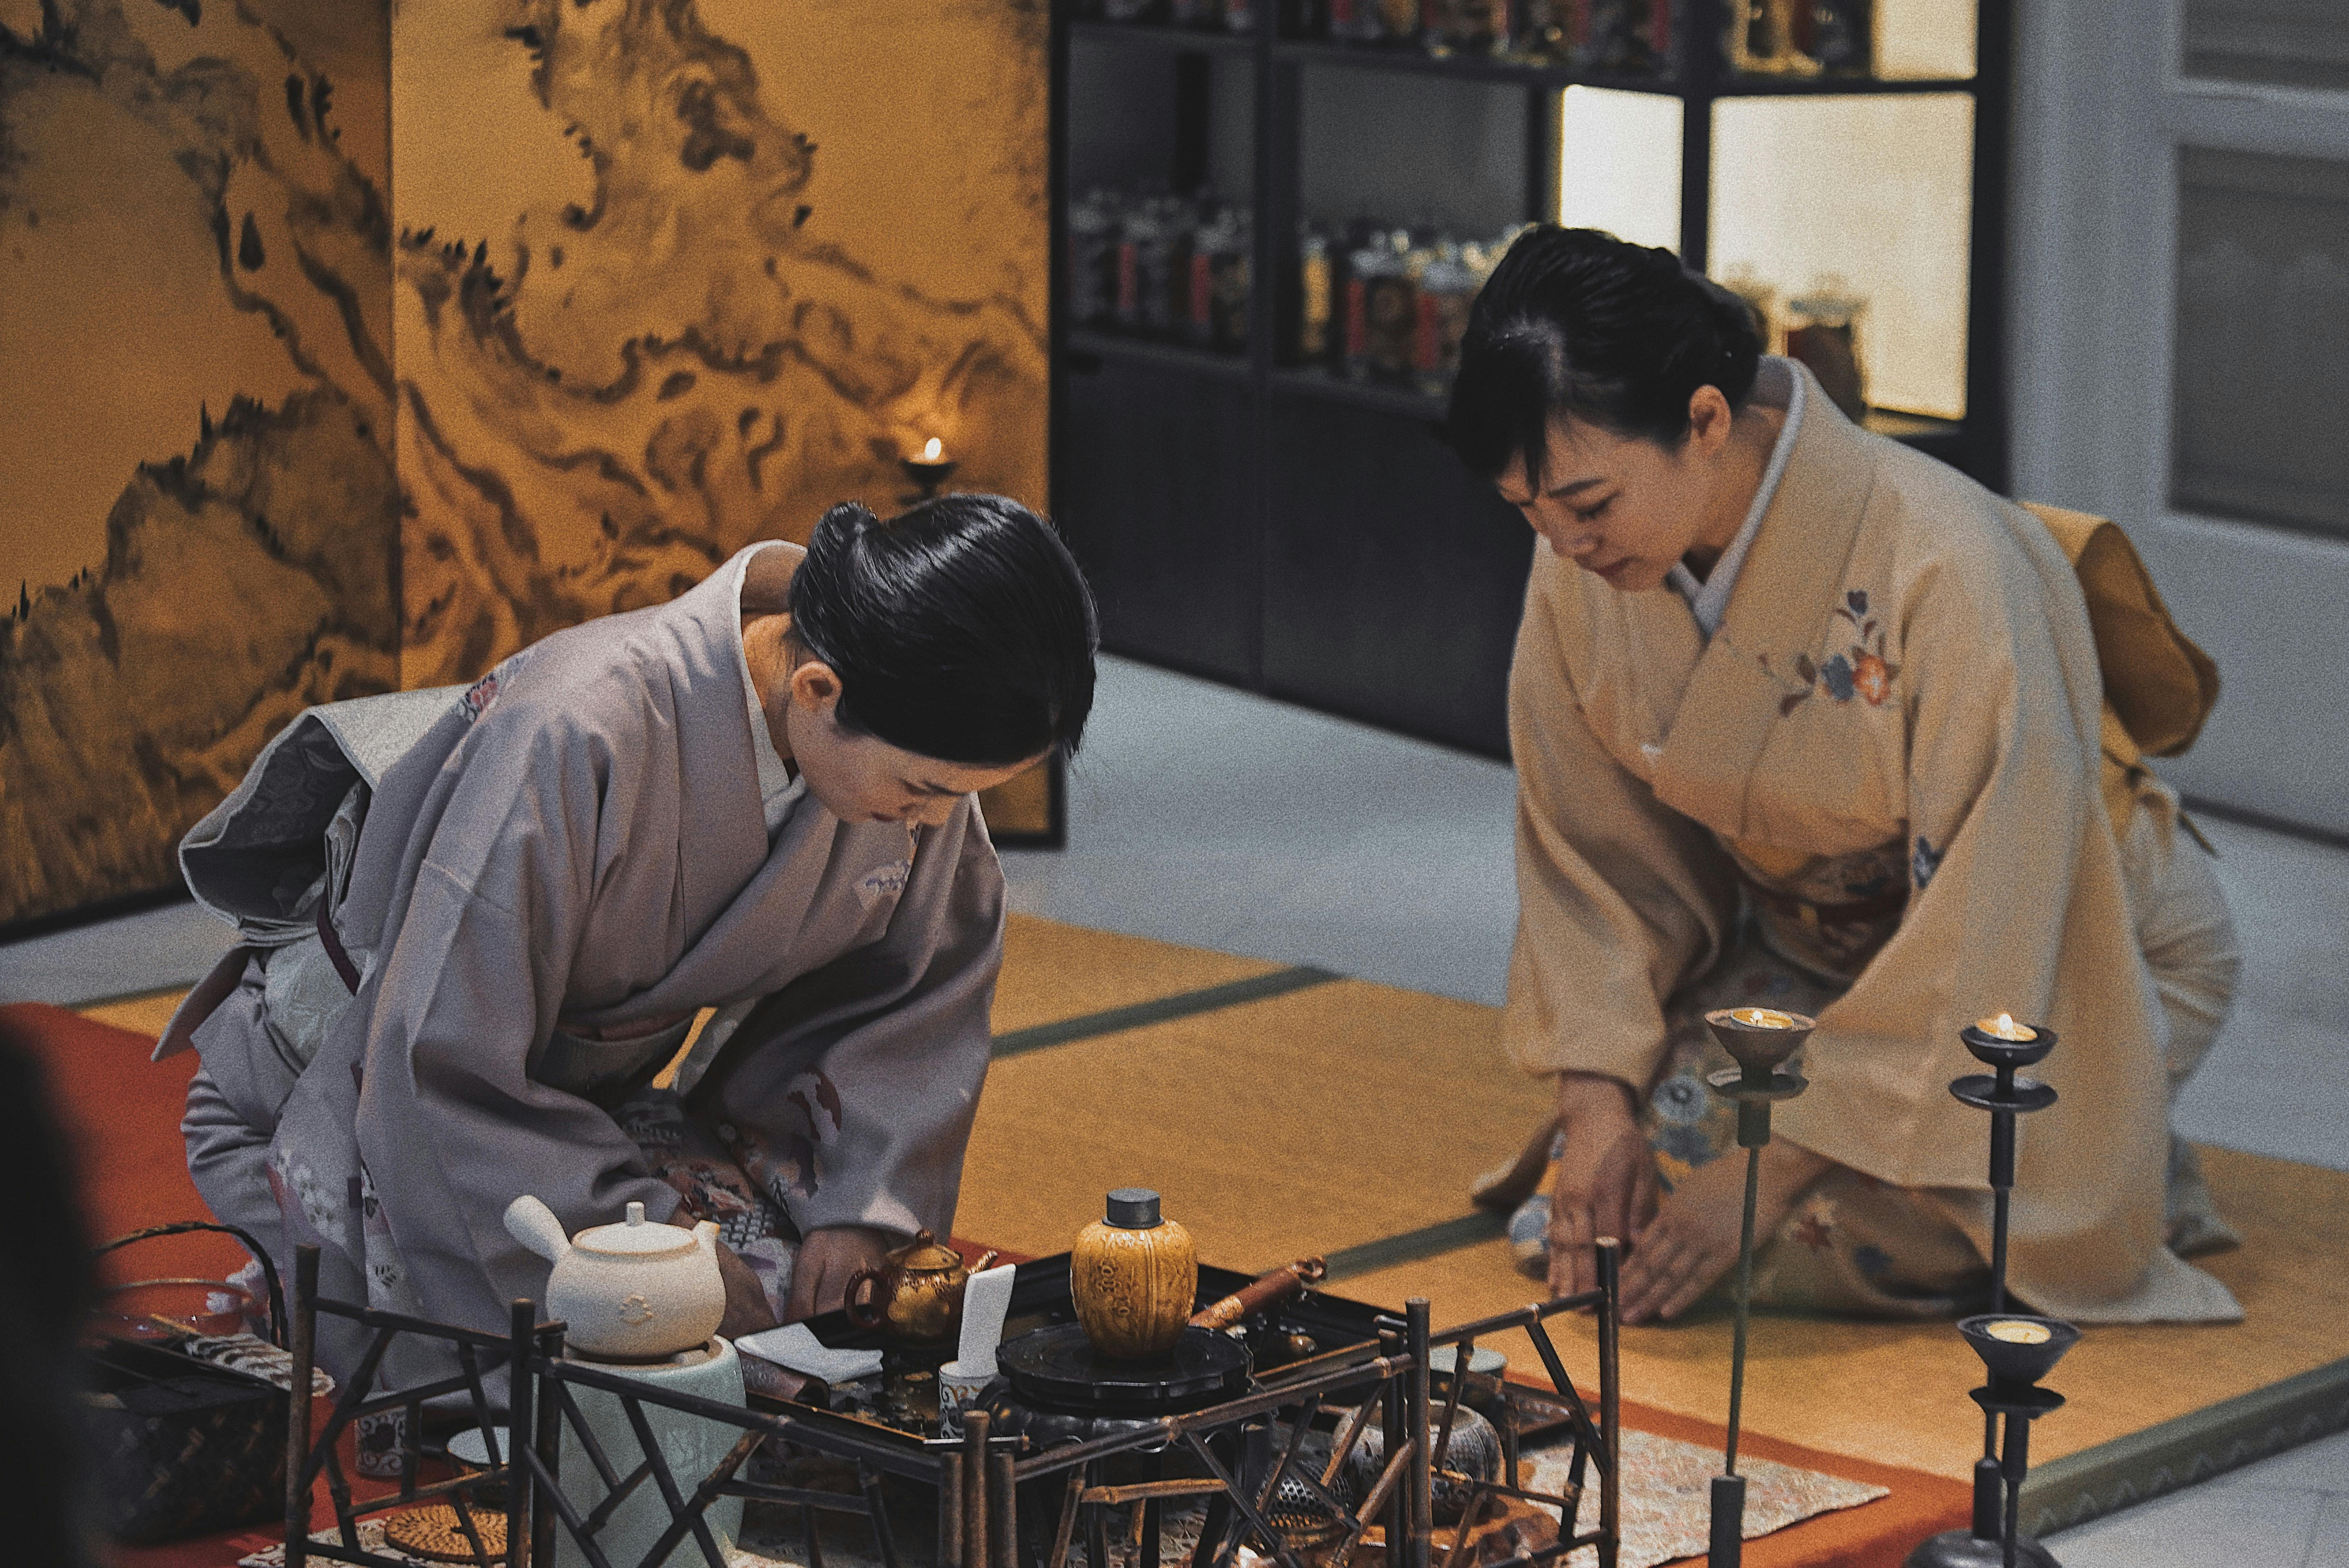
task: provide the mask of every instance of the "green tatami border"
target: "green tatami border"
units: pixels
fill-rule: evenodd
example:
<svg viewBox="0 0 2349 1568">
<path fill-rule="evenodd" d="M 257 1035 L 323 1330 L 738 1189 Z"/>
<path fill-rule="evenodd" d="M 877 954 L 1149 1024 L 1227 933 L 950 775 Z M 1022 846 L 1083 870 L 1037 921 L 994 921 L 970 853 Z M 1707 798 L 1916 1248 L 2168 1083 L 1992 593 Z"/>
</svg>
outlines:
<svg viewBox="0 0 2349 1568">
<path fill-rule="evenodd" d="M 1013 1031 L 994 1037 L 992 1055 L 997 1061 L 1037 1050 L 1282 995 L 1343 978 L 1336 973 L 1308 965 L 1285 968 L 1232 982 Z"/>
</svg>

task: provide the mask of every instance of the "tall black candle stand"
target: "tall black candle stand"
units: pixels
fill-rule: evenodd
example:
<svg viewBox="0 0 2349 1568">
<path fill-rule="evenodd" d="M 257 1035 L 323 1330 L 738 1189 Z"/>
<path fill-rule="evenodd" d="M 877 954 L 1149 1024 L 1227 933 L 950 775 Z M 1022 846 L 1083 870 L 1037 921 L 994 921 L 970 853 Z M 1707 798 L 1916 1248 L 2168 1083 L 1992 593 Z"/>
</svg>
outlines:
<svg viewBox="0 0 2349 1568">
<path fill-rule="evenodd" d="M 2027 1466 L 2029 1423 L 2064 1404 L 2061 1396 L 2035 1385 L 2078 1337 L 2078 1329 L 2059 1320 L 2007 1313 L 2008 1233 L 2015 1167 L 2016 1118 L 2054 1105 L 2059 1097 L 2051 1086 L 2017 1076 L 2017 1069 L 2042 1061 L 2058 1042 L 2054 1030 L 2022 1026 L 2013 1039 L 1976 1024 L 1961 1031 L 1961 1041 L 1993 1073 L 1963 1076 L 1952 1081 L 1950 1091 L 1959 1101 L 1990 1112 L 1992 1122 L 1989 1175 L 1993 1199 L 1991 1313 L 1961 1320 L 1959 1327 L 1989 1370 L 1989 1384 L 1970 1393 L 1985 1417 L 1983 1455 L 1975 1467 L 1971 1528 L 1941 1532 L 1920 1543 L 1904 1561 L 1905 1568 L 2059 1568 L 2052 1553 L 2019 1531 L 2019 1494 Z"/>
<path fill-rule="evenodd" d="M 1799 1095 L 1808 1087 L 1804 1078 L 1782 1068 L 1816 1026 L 1812 1018 L 1769 1009 L 1736 1008 L 1706 1013 L 1705 1024 L 1738 1066 L 1708 1076 L 1713 1091 L 1737 1103 L 1739 1146 L 1748 1150 L 1739 1258 L 1724 1471 L 1712 1481 L 1708 1568 L 1740 1568 L 1746 1480 L 1735 1472 L 1748 1335 L 1761 1150 L 1771 1141 L 1771 1106 Z"/>
</svg>

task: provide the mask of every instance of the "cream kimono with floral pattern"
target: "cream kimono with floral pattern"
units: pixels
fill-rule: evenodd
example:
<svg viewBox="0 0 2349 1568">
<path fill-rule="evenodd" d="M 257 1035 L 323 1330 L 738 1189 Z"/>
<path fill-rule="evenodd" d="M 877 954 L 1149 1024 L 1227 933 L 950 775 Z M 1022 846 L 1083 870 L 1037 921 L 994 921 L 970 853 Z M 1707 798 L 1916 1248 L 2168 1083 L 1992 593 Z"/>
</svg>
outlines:
<svg viewBox="0 0 2349 1568">
<path fill-rule="evenodd" d="M 1711 642 L 1671 589 L 1624 594 L 1545 550 L 1537 552 L 1512 674 L 1511 733 L 1519 778 L 1518 872 L 1521 914 L 1504 1023 L 1507 1049 L 1526 1070 L 1607 1073 L 1641 1091 L 1687 1093 L 1667 1068 L 1696 993 L 1745 970 L 1798 976 L 1796 1003 L 1823 1006 L 1804 1061 L 1810 1091 L 1776 1110 L 1777 1133 L 1874 1181 L 1903 1190 L 1988 1251 L 1987 1118 L 1950 1096 L 1951 1078 L 1979 1069 L 1957 1039 L 1965 1023 L 2003 1011 L 2057 1030 L 2062 1043 L 2035 1073 L 2061 1092 L 2057 1106 L 2023 1120 L 2013 1213 L 2012 1287 L 2038 1310 L 2085 1320 L 2216 1319 L 2240 1315 L 2227 1290 L 2165 1246 L 2168 1026 L 2131 915 L 2134 890 L 2099 790 L 2103 705 L 2097 657 L 2077 579 L 2047 525 L 1936 461 L 1851 425 L 1813 385 L 1791 458 Z M 2140 773 L 2137 808 L 2174 826 L 2175 798 Z M 1878 920 L 1822 924 L 1798 911 L 1897 907 Z"/>
</svg>

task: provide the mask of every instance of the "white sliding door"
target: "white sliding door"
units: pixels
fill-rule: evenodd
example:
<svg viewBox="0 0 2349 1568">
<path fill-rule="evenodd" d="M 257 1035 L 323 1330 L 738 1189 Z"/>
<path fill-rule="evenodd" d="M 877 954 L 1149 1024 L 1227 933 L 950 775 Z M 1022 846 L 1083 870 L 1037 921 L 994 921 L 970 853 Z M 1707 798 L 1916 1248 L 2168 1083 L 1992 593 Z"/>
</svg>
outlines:
<svg viewBox="0 0 2349 1568">
<path fill-rule="evenodd" d="M 2017 493 L 2113 515 L 2127 524 L 2180 621 L 2220 662 L 2226 695 L 2200 746 L 2164 771 L 2189 793 L 2313 827 L 2349 833 L 2349 4 L 2342 0 L 2023 0 L 2020 15 L 2013 356 Z"/>
</svg>

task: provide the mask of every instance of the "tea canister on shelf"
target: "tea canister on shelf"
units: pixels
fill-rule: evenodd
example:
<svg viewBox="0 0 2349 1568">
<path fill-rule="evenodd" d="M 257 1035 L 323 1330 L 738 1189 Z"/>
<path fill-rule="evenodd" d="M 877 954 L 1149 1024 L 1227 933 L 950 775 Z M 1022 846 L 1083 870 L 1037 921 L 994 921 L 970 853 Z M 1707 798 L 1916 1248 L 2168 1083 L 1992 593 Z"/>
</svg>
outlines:
<svg viewBox="0 0 2349 1568">
<path fill-rule="evenodd" d="M 1167 1353 L 1180 1338 L 1195 1308 L 1197 1287 L 1197 1262 L 1194 1241 L 1183 1225 L 1162 1217 L 1159 1193 L 1137 1187 L 1110 1192 L 1104 1219 L 1086 1226 L 1071 1249 L 1071 1287 L 1078 1319 L 1089 1340 L 1102 1355 L 1120 1359 L 1144 1359 Z"/>
<path fill-rule="evenodd" d="M 1325 362 L 1330 352 L 1333 299 L 1332 261 L 1329 238 L 1309 225 L 1301 224 L 1299 246 L 1299 325 L 1297 349 L 1299 358 L 1311 365 Z"/>
<path fill-rule="evenodd" d="M 1716 283 L 1744 302 L 1754 320 L 1763 354 L 1775 354 L 1782 351 L 1780 315 L 1776 287 L 1759 276 L 1750 263 L 1741 262 L 1730 265 L 1714 278 Z"/>
<path fill-rule="evenodd" d="M 1785 354 L 1807 366 L 1831 400 L 1853 421 L 1864 419 L 1867 410 L 1864 368 L 1859 340 L 1859 324 L 1866 304 L 1852 294 L 1840 275 L 1821 276 L 1806 294 L 1790 299 L 1786 304 Z"/>
</svg>

